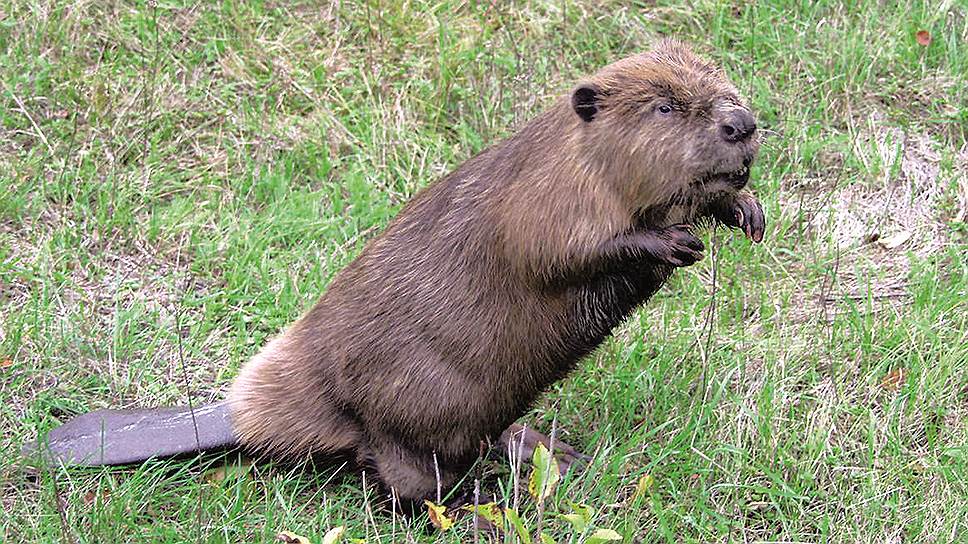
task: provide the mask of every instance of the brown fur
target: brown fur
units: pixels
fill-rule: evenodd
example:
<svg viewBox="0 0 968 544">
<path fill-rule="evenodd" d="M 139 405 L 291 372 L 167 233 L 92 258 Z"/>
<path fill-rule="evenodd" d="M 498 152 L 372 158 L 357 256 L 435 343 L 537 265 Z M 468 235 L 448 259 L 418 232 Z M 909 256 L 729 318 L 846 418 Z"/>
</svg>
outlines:
<svg viewBox="0 0 968 544">
<path fill-rule="evenodd" d="M 436 488 L 435 455 L 446 487 L 477 457 L 481 440 L 494 438 L 526 412 L 540 393 L 567 373 L 666 280 L 676 265 L 689 264 L 700 257 L 701 244 L 675 223 L 693 223 L 712 215 L 734 226 L 748 226 L 751 211 L 737 203 L 754 199 L 728 183 L 729 173 L 742 169 L 756 153 L 755 139 L 725 144 L 720 134 L 723 116 L 747 108 L 721 71 L 699 59 L 678 42 L 664 41 L 650 52 L 616 62 L 578 85 L 595 93 L 594 118 L 583 120 L 568 94 L 515 135 L 487 149 L 417 195 L 384 231 L 334 280 L 316 306 L 263 349 L 242 370 L 230 393 L 235 427 L 244 444 L 280 457 L 352 451 L 403 498 L 428 498 Z M 662 102 L 675 109 L 663 117 L 655 109 Z"/>
</svg>

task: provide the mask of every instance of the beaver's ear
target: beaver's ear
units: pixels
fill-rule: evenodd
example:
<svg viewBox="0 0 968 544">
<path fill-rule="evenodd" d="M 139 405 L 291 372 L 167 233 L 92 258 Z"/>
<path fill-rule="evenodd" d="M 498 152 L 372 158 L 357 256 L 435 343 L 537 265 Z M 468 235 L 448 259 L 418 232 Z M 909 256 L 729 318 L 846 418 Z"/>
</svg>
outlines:
<svg viewBox="0 0 968 544">
<path fill-rule="evenodd" d="M 572 106 L 576 114 L 585 122 L 591 122 L 602 107 L 600 101 L 604 94 L 596 85 L 589 83 L 582 83 L 573 90 L 572 95 Z"/>
</svg>

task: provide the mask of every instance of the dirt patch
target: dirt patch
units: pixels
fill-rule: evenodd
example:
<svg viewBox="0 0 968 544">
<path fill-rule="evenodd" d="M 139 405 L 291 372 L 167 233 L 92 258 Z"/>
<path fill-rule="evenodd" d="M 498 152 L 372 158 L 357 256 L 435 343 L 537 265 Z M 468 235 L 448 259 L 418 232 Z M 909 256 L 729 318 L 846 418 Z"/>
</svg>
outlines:
<svg viewBox="0 0 968 544">
<path fill-rule="evenodd" d="M 816 217 L 813 226 L 831 233 L 840 250 L 861 245 L 888 250 L 905 249 L 922 258 L 935 253 L 947 243 L 946 228 L 938 219 L 938 211 L 945 189 L 939 182 L 940 156 L 930 139 L 923 135 L 909 135 L 899 128 L 883 126 L 883 118 L 876 113 L 869 116 L 867 129 L 855 143 L 855 152 L 868 171 L 876 171 L 879 163 L 881 174 L 865 183 L 855 183 L 843 187 L 831 202 L 832 216 Z M 868 253 L 880 261 L 898 252 L 872 252 Z"/>
<path fill-rule="evenodd" d="M 848 180 L 843 176 L 817 184 L 804 184 L 781 195 L 781 206 L 788 210 L 800 210 L 804 213 L 806 229 L 818 246 L 818 254 L 831 250 L 834 257 L 824 264 L 830 271 L 830 279 L 818 293 L 805 293 L 803 299 L 808 302 L 798 311 L 804 318 L 817 314 L 820 306 L 848 299 L 874 301 L 874 312 L 906 301 L 912 259 L 926 259 L 944 250 L 951 242 L 950 230 L 943 218 L 947 178 L 942 177 L 942 154 L 937 143 L 926 135 L 909 133 L 898 127 L 887 126 L 885 117 L 875 110 L 858 129 L 853 145 L 853 154 L 869 176 Z"/>
</svg>

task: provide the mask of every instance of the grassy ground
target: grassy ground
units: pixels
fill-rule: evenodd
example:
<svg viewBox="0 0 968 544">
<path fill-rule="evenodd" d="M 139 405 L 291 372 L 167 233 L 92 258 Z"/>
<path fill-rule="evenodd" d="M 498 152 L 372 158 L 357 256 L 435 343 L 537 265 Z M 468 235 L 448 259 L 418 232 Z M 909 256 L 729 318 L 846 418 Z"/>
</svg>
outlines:
<svg viewBox="0 0 968 544">
<path fill-rule="evenodd" d="M 562 438 L 596 456 L 589 470 L 562 483 L 546 509 L 542 528 L 559 542 L 582 541 L 555 512 L 569 512 L 568 500 L 595 508 L 594 527 L 614 529 L 630 541 L 968 542 L 968 211 L 968 9 L 963 2 L 877 1 L 634 2 L 386 0 L 364 2 L 157 2 L 3 0 L 0 4 L 0 471 L 3 542 L 268 542 L 285 529 L 319 540 L 331 526 L 372 542 L 470 539 L 464 526 L 440 535 L 389 515 L 358 475 L 261 466 L 212 479 L 195 462 L 158 463 L 130 469 L 29 471 L 17 459 L 18 444 L 78 413 L 97 408 L 180 404 L 218 399 L 238 368 L 265 340 L 311 305 L 334 275 L 414 192 L 530 118 L 579 76 L 672 33 L 724 65 L 757 110 L 765 141 L 752 181 L 770 220 L 766 244 L 755 247 L 732 233 L 714 233 L 715 256 L 682 272 L 572 376 L 547 394 L 525 421 L 547 431 L 555 419 Z M 507 467 L 491 467 L 493 493 L 511 499 L 515 493 Z M 539 515 L 524 493 L 519 508 L 532 529 Z M 920 29 L 930 32 L 930 46 L 914 39 Z"/>
</svg>

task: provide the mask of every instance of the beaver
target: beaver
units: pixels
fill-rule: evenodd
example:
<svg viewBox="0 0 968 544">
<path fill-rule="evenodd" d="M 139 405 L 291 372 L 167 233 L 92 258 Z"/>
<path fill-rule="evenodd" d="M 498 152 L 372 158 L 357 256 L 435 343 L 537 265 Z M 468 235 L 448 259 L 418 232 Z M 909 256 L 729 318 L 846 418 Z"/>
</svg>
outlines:
<svg viewBox="0 0 968 544">
<path fill-rule="evenodd" d="M 349 453 L 402 500 L 422 500 L 455 483 L 478 457 L 482 441 L 504 439 L 518 431 L 529 449 L 547 437 L 514 425 L 545 389 L 568 373 L 678 269 L 701 260 L 705 246 L 692 230 L 712 220 L 742 230 L 753 242 L 761 242 L 766 225 L 761 205 L 745 187 L 758 146 L 754 115 L 724 73 L 676 40 L 663 40 L 649 51 L 617 61 L 585 79 L 511 137 L 489 147 L 417 194 L 331 283 L 319 302 L 244 365 L 224 402 L 200 408 L 128 411 L 106 410 L 84 415 L 51 432 L 45 444 L 49 457 L 85 464 L 122 463 L 239 444 L 250 450 L 283 459 Z M 574 448 L 561 446 L 565 464 L 582 458 Z"/>
</svg>

